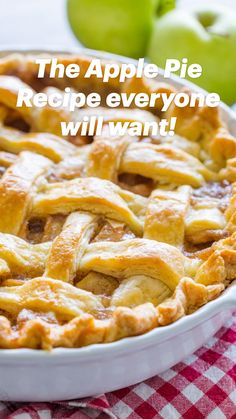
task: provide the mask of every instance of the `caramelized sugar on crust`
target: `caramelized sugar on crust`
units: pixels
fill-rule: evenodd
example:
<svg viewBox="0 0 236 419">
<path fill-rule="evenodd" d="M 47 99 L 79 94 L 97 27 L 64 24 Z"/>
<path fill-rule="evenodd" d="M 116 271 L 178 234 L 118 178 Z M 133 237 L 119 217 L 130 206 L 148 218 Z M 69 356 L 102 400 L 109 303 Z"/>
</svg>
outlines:
<svg viewBox="0 0 236 419">
<path fill-rule="evenodd" d="M 0 338 L 0 348 L 22 348 L 51 349 L 55 347 L 79 347 L 95 343 L 111 342 L 115 340 L 144 333 L 153 328 L 168 325 L 184 315 L 188 315 L 220 294 L 236 276 L 236 139 L 229 133 L 216 108 L 171 108 L 166 114 L 161 111 L 161 99 L 153 109 L 106 109 L 104 99 L 108 92 L 159 92 L 172 93 L 176 90 L 169 84 L 133 78 L 120 85 L 117 78 L 104 85 L 93 76 L 89 81 L 82 78 L 92 59 L 86 56 L 58 56 L 59 62 L 66 64 L 75 62 L 81 65 L 81 76 L 76 79 L 49 79 L 49 65 L 44 80 L 37 80 L 37 67 L 34 56 L 13 55 L 0 60 Z M 15 108 L 18 90 L 26 84 L 35 90 L 49 94 L 52 89 L 62 91 L 68 85 L 76 91 L 88 93 L 96 91 L 102 95 L 103 103 L 96 113 L 104 116 L 105 124 L 102 136 L 96 137 L 78 135 L 72 138 L 61 136 L 60 121 L 76 121 L 93 112 L 86 108 L 72 112 L 56 108 Z M 176 136 L 170 137 L 132 137 L 128 135 L 110 137 L 107 127 L 108 121 L 158 121 L 159 117 L 177 116 Z"/>
</svg>

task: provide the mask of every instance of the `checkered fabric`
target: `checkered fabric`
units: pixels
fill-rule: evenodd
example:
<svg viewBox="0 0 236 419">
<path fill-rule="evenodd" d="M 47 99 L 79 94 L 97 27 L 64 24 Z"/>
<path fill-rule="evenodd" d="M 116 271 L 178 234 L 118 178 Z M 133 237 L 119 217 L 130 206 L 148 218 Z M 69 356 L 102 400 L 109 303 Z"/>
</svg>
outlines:
<svg viewBox="0 0 236 419">
<path fill-rule="evenodd" d="M 0 419 L 62 419 L 66 418 L 75 419 L 85 419 L 90 418 L 107 419 L 111 418 L 116 419 L 151 419 L 155 418 L 174 419 L 180 418 L 187 419 L 236 419 L 236 311 L 231 319 L 207 344 L 185 360 L 162 374 L 139 384 L 97 397 L 67 402 L 26 404 L 20 403 L 0 403 Z"/>
</svg>

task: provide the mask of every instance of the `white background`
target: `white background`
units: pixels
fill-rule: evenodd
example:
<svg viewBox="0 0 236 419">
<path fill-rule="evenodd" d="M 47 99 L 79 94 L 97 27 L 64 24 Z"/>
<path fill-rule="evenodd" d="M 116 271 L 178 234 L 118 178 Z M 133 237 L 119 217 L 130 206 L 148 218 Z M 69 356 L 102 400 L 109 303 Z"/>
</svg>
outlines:
<svg viewBox="0 0 236 419">
<path fill-rule="evenodd" d="M 55 47 L 61 49 L 71 48 L 79 45 L 77 40 L 73 36 L 67 23 L 66 14 L 66 0 L 0 0 L 0 48 L 17 46 L 24 47 Z M 236 0 L 178 0 L 178 6 L 187 8 L 199 3 L 208 4 L 212 3 L 217 4 L 231 5 L 236 11 Z"/>
</svg>

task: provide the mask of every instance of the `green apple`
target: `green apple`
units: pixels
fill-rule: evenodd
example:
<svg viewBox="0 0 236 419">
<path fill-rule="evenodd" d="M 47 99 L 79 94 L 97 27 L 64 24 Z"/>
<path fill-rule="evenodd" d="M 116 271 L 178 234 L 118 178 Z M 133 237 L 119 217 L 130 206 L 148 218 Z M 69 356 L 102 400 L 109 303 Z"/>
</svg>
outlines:
<svg viewBox="0 0 236 419">
<path fill-rule="evenodd" d="M 147 45 L 150 37 L 156 14 L 160 6 L 160 13 L 164 12 L 174 5 L 175 0 L 67 0 L 67 8 L 68 18 L 74 33 L 81 42 L 87 47 L 100 50 L 105 50 L 114 53 L 129 56 L 135 58 L 144 57 L 146 54 Z"/>
<path fill-rule="evenodd" d="M 166 59 L 171 58 L 178 59 L 187 58 L 189 63 L 199 63 L 202 67 L 202 74 L 200 78 L 192 79 L 192 81 L 209 91 L 219 93 L 222 100 L 230 104 L 236 103 L 236 12 L 227 8 L 208 5 L 204 7 L 200 7 L 187 11 L 180 9 L 172 11 L 157 19 L 152 34 L 148 51 L 148 57 L 156 64 L 161 67 L 165 66 Z"/>
</svg>

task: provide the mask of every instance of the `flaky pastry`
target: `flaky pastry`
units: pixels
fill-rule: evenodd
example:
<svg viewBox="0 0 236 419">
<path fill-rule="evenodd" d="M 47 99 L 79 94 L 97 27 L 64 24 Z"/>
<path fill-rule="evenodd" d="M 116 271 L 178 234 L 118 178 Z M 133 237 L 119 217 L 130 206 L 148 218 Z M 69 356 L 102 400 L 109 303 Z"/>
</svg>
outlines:
<svg viewBox="0 0 236 419">
<path fill-rule="evenodd" d="M 77 79 L 37 79 L 36 57 L 15 54 L 0 60 L 0 279 L 0 348 L 18 348 L 51 349 L 55 347 L 79 347 L 95 343 L 107 343 L 129 336 L 139 335 L 157 327 L 165 326 L 185 315 L 190 315 L 202 305 L 217 297 L 236 276 L 236 141 L 223 122 L 218 108 L 177 108 L 173 106 L 165 113 L 161 112 L 162 105 L 161 98 L 153 109 L 106 109 L 104 98 L 110 92 L 176 93 L 172 85 L 134 78 L 120 84 L 116 78 L 105 84 L 93 76 L 89 81 L 82 78 L 92 58 L 87 56 L 60 56 L 57 61 L 65 64 L 80 63 L 81 73 Z M 102 136 L 81 135 L 61 137 L 60 122 L 82 120 L 85 115 L 93 115 L 94 111 L 85 107 L 74 112 L 58 108 L 16 108 L 17 95 L 22 86 L 30 86 L 36 92 L 62 91 L 68 85 L 76 91 L 87 93 L 95 91 L 102 95 L 102 105 L 95 113 L 104 117 L 104 127 Z M 110 121 L 157 121 L 162 117 L 170 118 L 177 116 L 176 134 L 172 137 L 152 136 L 131 137 L 128 133 L 122 136 L 110 137 L 106 124 Z M 51 70 L 47 64 L 46 75 Z"/>
</svg>

